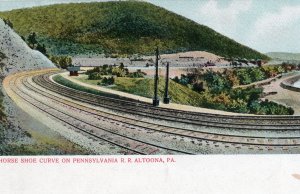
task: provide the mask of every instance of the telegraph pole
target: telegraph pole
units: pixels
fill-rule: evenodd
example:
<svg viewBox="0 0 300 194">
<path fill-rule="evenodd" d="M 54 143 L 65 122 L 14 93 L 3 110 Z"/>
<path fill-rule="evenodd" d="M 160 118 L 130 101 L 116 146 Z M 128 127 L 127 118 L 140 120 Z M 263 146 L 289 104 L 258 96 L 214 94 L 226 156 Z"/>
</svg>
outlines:
<svg viewBox="0 0 300 194">
<path fill-rule="evenodd" d="M 168 94 L 169 80 L 169 62 L 167 62 L 166 71 L 165 86 L 164 100 L 164 104 L 169 104 L 170 102 L 170 98 Z"/>
<path fill-rule="evenodd" d="M 159 54 L 159 50 L 157 46 L 156 51 L 156 59 L 155 70 L 154 85 L 154 91 L 153 106 L 159 106 L 159 100 L 157 92 L 158 94 L 158 80 L 159 82 L 158 78 L 159 80 L 158 73 L 158 66 Z"/>
</svg>

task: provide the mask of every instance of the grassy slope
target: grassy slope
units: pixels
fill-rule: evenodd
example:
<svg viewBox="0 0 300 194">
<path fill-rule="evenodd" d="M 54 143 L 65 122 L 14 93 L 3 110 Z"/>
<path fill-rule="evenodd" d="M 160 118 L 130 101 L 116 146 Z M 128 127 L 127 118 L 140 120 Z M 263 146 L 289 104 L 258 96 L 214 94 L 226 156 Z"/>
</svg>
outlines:
<svg viewBox="0 0 300 194">
<path fill-rule="evenodd" d="M 110 94 L 102 92 L 101 91 L 90 88 L 87 88 L 83 86 L 76 84 L 66 79 L 59 75 L 57 75 L 53 77 L 54 81 L 55 81 L 63 85 L 77 90 L 82 91 L 89 93 L 91 93 L 97 95 L 101 95 L 111 97 L 119 97 L 116 95 Z"/>
<path fill-rule="evenodd" d="M 117 78 L 115 84 L 117 85 L 111 88 L 117 90 L 118 90 L 138 95 L 147 97 L 152 98 L 154 93 L 154 88 L 153 79 L 144 79 L 134 78 L 136 79 L 128 78 Z M 199 94 L 186 87 L 179 84 L 171 80 L 170 79 L 169 90 L 169 94 L 172 98 L 172 102 L 181 104 L 185 104 L 194 106 L 198 106 L 198 101 L 200 101 L 202 95 Z M 164 80 L 159 81 L 158 94 L 159 95 L 161 99 L 163 99 L 164 91 L 165 83 L 164 85 Z"/>
<path fill-rule="evenodd" d="M 145 78 L 147 79 L 141 78 L 130 78 L 120 77 L 115 79 L 115 85 L 111 87 L 112 89 L 121 91 L 150 98 L 152 98 L 154 93 L 153 80 L 154 79 Z M 190 105 L 195 106 L 199 106 L 200 102 L 202 98 L 202 95 L 194 91 L 171 80 L 170 79 L 169 88 L 169 94 L 172 98 L 172 102 L 182 104 Z M 163 99 L 164 89 L 165 86 L 164 79 L 160 79 L 158 90 L 158 93 L 161 99 Z M 76 78 L 83 82 L 95 85 L 97 85 L 98 80 L 86 80 L 87 76 L 83 76 L 78 78 Z"/>
<path fill-rule="evenodd" d="M 218 102 L 218 100 L 210 101 L 210 98 L 214 98 L 210 94 L 205 92 L 200 94 L 194 91 L 171 80 L 170 79 L 169 90 L 169 95 L 171 96 L 172 102 L 180 104 L 191 105 L 191 106 L 209 108 L 213 109 L 229 111 L 230 110 L 234 112 L 240 112 L 245 113 L 243 102 L 242 103 L 235 100 L 231 103 L 231 107 L 227 108 L 222 104 L 225 102 Z M 115 79 L 115 84 L 109 88 L 121 91 L 150 98 L 152 98 L 154 92 L 153 83 L 153 79 L 145 78 L 131 78 L 119 77 Z M 54 80 L 63 85 L 79 90 L 96 94 L 96 93 L 101 94 L 98 90 L 88 88 L 81 86 L 66 79 L 59 75 L 54 77 Z M 87 84 L 97 85 L 100 80 L 87 80 L 87 75 L 82 76 L 75 78 Z M 163 99 L 164 88 L 165 84 L 162 78 L 159 84 L 158 92 L 160 99 Z M 280 112 L 284 112 L 284 114 L 289 114 L 287 108 L 278 106 L 274 102 L 271 106 L 272 109 L 276 108 Z M 268 112 L 271 104 L 265 104 L 263 108 Z M 219 100 L 224 101 L 222 96 L 219 95 Z M 280 113 L 272 112 L 267 114 L 282 114 Z M 251 111 L 247 108 L 246 112 Z M 259 114 L 264 114 L 263 112 Z"/>
<path fill-rule="evenodd" d="M 236 42 L 224 36 L 205 26 L 196 23 L 190 20 L 164 9 L 145 2 L 123 1 L 117 2 L 84 3 L 76 4 L 64 4 L 22 9 L 5 12 L 0 12 L 0 17 L 9 18 L 12 22 L 16 31 L 22 35 L 26 36 L 33 31 L 37 32 L 39 37 L 48 45 L 50 45 L 50 51 L 65 54 L 75 54 L 87 52 L 96 53 L 100 53 L 104 50 L 108 53 L 121 53 L 130 54 L 135 53 L 152 54 L 154 46 L 158 44 L 163 52 L 172 52 L 186 50 L 205 50 L 223 56 L 249 58 L 260 58 L 267 59 L 268 57 Z"/>
</svg>

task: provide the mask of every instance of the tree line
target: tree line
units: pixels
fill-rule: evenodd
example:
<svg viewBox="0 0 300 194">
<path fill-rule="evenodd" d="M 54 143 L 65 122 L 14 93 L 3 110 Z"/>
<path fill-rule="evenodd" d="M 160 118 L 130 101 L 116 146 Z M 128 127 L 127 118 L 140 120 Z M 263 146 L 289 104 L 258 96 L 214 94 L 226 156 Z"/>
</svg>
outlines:
<svg viewBox="0 0 300 194">
<path fill-rule="evenodd" d="M 60 68 L 65 69 L 69 66 L 72 66 L 72 58 L 69 56 L 61 56 L 49 55 L 46 48 L 45 44 L 40 44 L 38 40 L 37 33 L 33 32 L 31 32 L 26 38 L 23 36 L 20 37 L 28 44 L 28 46 L 32 49 L 37 50 L 43 54 L 51 60 L 56 66 Z"/>
<path fill-rule="evenodd" d="M 199 101 L 200 106 L 208 108 L 244 113 L 274 115 L 290 115 L 294 113 L 293 109 L 267 100 L 261 100 L 264 94 L 263 92 L 263 88 L 254 86 L 243 88 L 233 88 L 233 86 L 248 84 L 270 78 L 295 69 L 299 67 L 288 64 L 284 64 L 276 66 L 266 66 L 254 68 L 226 69 L 222 71 L 214 71 L 210 70 L 206 71 L 199 69 L 197 69 L 193 72 L 186 75 L 182 75 L 173 79 L 174 81 L 192 89 L 202 95 L 202 97 Z"/>
</svg>

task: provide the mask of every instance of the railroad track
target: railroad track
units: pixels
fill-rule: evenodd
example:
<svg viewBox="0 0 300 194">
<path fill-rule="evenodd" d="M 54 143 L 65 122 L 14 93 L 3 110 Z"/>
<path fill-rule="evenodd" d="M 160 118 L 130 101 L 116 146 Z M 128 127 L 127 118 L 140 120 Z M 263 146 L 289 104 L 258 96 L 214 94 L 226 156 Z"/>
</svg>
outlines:
<svg viewBox="0 0 300 194">
<path fill-rule="evenodd" d="M 118 133 L 112 131 L 106 128 L 97 126 L 87 122 L 79 118 L 52 107 L 43 102 L 38 100 L 28 93 L 17 84 L 18 79 L 10 81 L 10 85 L 13 91 L 21 98 L 28 103 L 40 110 L 46 113 L 56 119 L 62 122 L 67 124 L 78 131 L 79 131 L 94 138 L 108 143 L 123 149 L 127 150 L 129 154 L 140 154 L 144 155 L 159 154 L 167 154 L 165 155 L 174 154 L 193 154 L 188 152 L 187 152 L 165 147 L 151 143 L 143 141 Z"/>
<path fill-rule="evenodd" d="M 198 152 L 189 150 L 173 148 L 158 145 L 151 142 L 148 142 L 122 134 L 107 128 L 99 128 L 99 126 L 91 125 L 85 121 L 79 120 L 73 116 L 61 111 L 55 109 L 42 102 L 31 95 L 26 91 L 31 91 L 39 95 L 52 101 L 61 106 L 67 106 L 98 118 L 106 119 L 118 124 L 132 126 L 131 130 L 137 130 L 133 128 L 138 128 L 155 133 L 159 133 L 176 137 L 185 138 L 189 138 L 191 142 L 195 143 L 194 147 L 200 147 L 204 144 L 216 147 L 222 147 L 228 149 L 239 149 L 243 148 L 254 152 L 266 150 L 270 151 L 275 150 L 281 150 L 285 151 L 291 149 L 297 149 L 300 145 L 300 137 L 267 137 L 228 135 L 216 133 L 210 133 L 173 127 L 147 122 L 118 115 L 94 109 L 88 108 L 82 105 L 74 103 L 73 99 L 77 101 L 96 105 L 96 101 L 88 101 L 91 97 L 95 98 L 95 95 L 87 94 L 82 100 L 83 93 L 57 84 L 52 82 L 49 77 L 52 73 L 44 75 L 36 75 L 33 73 L 27 73 L 11 81 L 11 86 L 17 94 L 27 102 L 59 120 L 66 122 L 77 130 L 109 143 L 136 154 L 199 154 Z M 121 103 L 114 104 L 119 112 L 120 106 L 128 105 L 128 102 L 123 98 Z M 58 88 L 62 90 L 58 94 L 72 99 L 72 101 L 56 97 L 53 93 L 58 93 Z M 135 101 L 129 105 L 133 105 L 144 107 L 149 105 Z M 106 135 L 98 135 L 93 132 L 99 130 L 105 131 Z M 96 106 L 102 107 L 103 103 L 110 99 L 106 96 L 104 101 Z M 243 119 L 248 117 L 235 116 L 234 119 Z M 191 113 L 197 116 L 204 116 L 200 113 Z M 279 117 L 279 119 L 290 119 L 287 117 Z M 261 120 L 261 117 L 253 117 L 256 119 Z M 105 104 L 104 108 L 111 108 Z M 182 115 L 186 111 L 179 111 Z M 89 129 L 85 129 L 87 125 L 89 125 Z M 222 120 L 227 117 L 221 116 Z M 153 108 L 149 106 L 149 111 Z M 273 117 L 270 122 L 274 122 Z M 293 126 L 298 126 L 295 122 Z M 155 111 L 160 108 L 154 108 Z M 296 116 L 291 119 L 297 119 Z M 285 124 L 279 123 L 283 126 Z"/>
<path fill-rule="evenodd" d="M 243 136 L 225 135 L 213 133 L 207 133 L 196 131 L 177 128 L 168 127 L 151 123 L 142 122 L 137 120 L 127 119 L 123 117 L 116 119 L 114 115 L 107 116 L 107 113 L 101 113 L 101 116 L 106 115 L 106 118 L 129 124 L 135 126 L 141 127 L 155 131 L 158 131 L 164 133 L 181 136 L 208 141 L 226 143 L 246 145 L 269 146 L 298 146 L 299 137 L 295 137 L 289 138 L 283 137 L 269 138 L 250 136 Z M 36 92 L 42 95 L 49 97 L 50 95 L 49 93 L 45 93 L 45 91 L 40 91 L 35 87 L 29 84 L 28 79 L 22 81 L 23 85 Z M 100 116 L 99 111 L 94 110 L 93 114 Z M 81 107 L 80 110 L 84 112 L 84 107 Z M 51 99 L 55 100 L 59 103 L 59 99 Z M 146 126 L 152 126 L 150 128 Z M 91 111 L 89 109 L 89 114 Z M 64 99 L 64 103 L 66 103 L 65 101 Z M 76 108 L 78 108 L 78 104 L 77 106 Z"/>
<path fill-rule="evenodd" d="M 104 117 L 107 119 L 128 124 L 133 126 L 142 127 L 146 129 L 174 135 L 178 135 L 186 137 L 195 138 L 203 140 L 207 140 L 219 142 L 236 143 L 253 144 L 257 144 L 252 140 L 253 138 L 260 139 L 266 139 L 265 137 L 247 136 L 237 136 L 227 135 L 215 133 L 204 132 L 193 130 L 179 128 L 156 124 L 144 121 L 141 121 L 137 119 L 127 118 L 123 116 L 117 116 L 113 114 L 97 110 L 88 109 L 81 105 L 74 106 L 70 101 L 63 100 L 56 97 L 51 96 L 51 94 L 46 91 L 42 91 L 28 83 L 28 80 L 22 80 L 23 85 L 24 85 L 31 90 L 36 92 L 43 96 L 51 99 L 59 103 L 63 103 L 74 108 L 76 108 L 82 111 L 91 113 L 98 116 Z M 300 139 L 300 137 L 293 137 L 289 138 L 283 137 L 274 137 L 271 139 L 280 139 L 284 140 L 289 139 L 287 140 L 294 139 Z M 260 143 L 260 145 L 270 145 L 270 143 Z M 245 140 L 240 139 L 239 138 L 245 138 Z M 285 145 L 283 142 L 281 145 Z M 233 139 L 237 138 L 239 139 Z M 279 144 L 281 143 L 276 143 Z"/>
<path fill-rule="evenodd" d="M 135 101 L 133 102 L 123 99 L 119 99 L 96 95 L 83 92 L 62 86 L 52 82 L 49 78 L 50 74 L 40 75 L 33 77 L 33 82 L 54 92 L 58 92 L 62 95 L 77 100 L 84 101 L 90 104 L 107 108 L 117 111 L 143 116 L 150 118 L 196 125 L 200 126 L 224 128 L 236 129 L 275 130 L 300 130 L 300 116 L 231 116 L 214 114 L 190 112 L 156 107 L 153 107 L 148 104 Z"/>
</svg>

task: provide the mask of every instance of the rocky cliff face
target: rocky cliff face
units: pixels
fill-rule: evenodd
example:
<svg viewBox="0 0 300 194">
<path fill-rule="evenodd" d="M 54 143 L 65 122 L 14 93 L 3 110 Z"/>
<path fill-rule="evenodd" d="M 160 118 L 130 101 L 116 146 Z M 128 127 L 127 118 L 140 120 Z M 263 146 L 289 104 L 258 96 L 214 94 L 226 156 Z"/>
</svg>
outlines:
<svg viewBox="0 0 300 194">
<path fill-rule="evenodd" d="M 49 59 L 39 52 L 28 47 L 28 46 L 17 33 L 14 32 L 9 26 L 5 24 L 3 20 L 0 19 L 0 63 L 1 63 L 0 67 L 0 71 L 3 77 L 8 74 L 19 71 L 35 69 L 44 68 L 55 67 Z"/>
<path fill-rule="evenodd" d="M 2 88 L 2 81 L 5 76 L 11 73 L 27 70 L 44 68 L 48 68 L 55 67 L 49 59 L 39 52 L 31 49 L 27 45 L 18 34 L 7 25 L 0 18 L 0 155 L 5 155 L 19 152 L 13 150 L 17 149 L 21 149 L 17 146 L 11 146 L 11 144 L 15 145 L 19 145 L 25 142 L 33 142 L 30 138 L 26 136 L 26 129 L 28 128 L 21 125 L 25 121 L 29 123 L 34 123 L 34 121 L 28 116 L 21 112 L 6 94 L 1 92 Z"/>
</svg>

